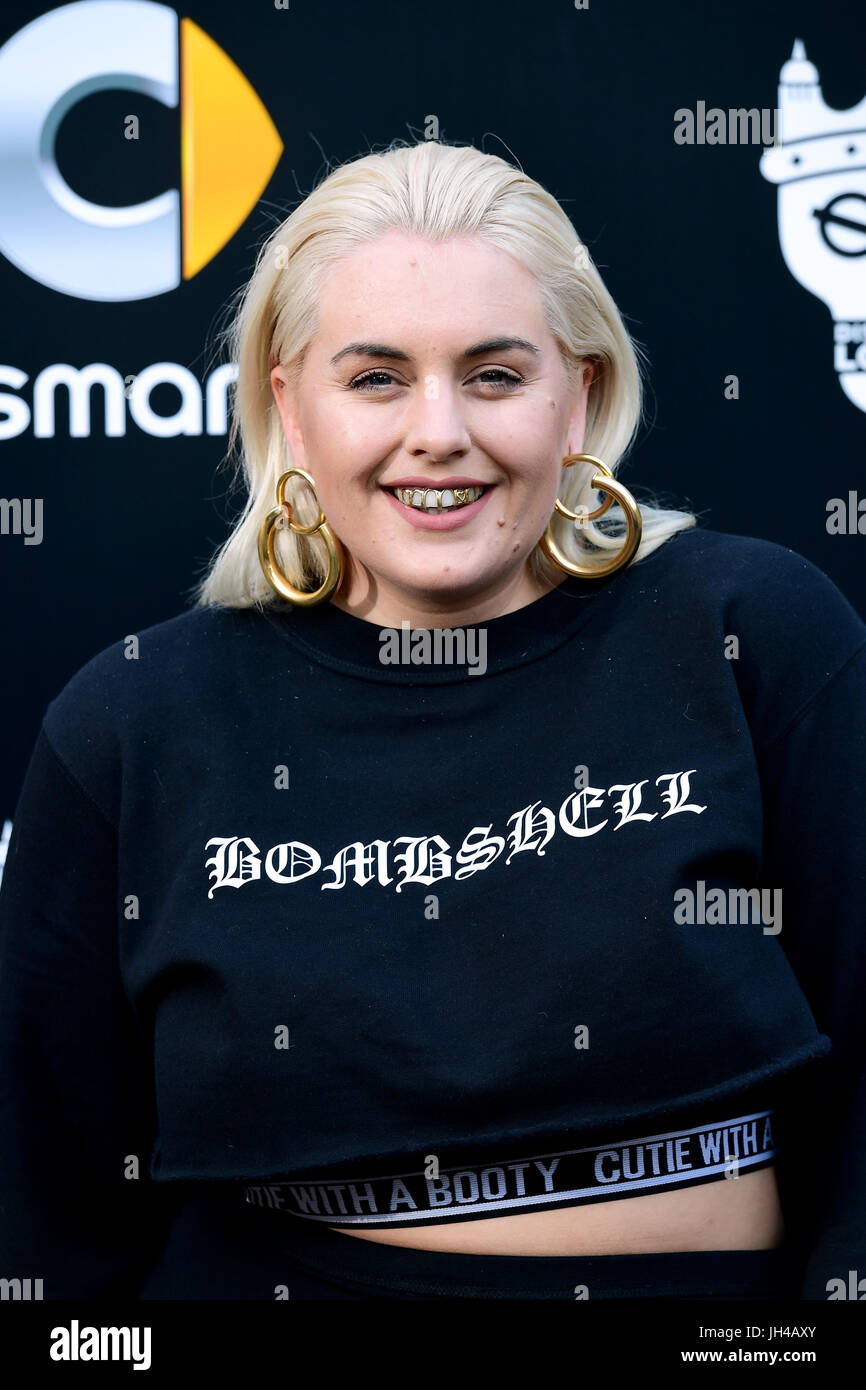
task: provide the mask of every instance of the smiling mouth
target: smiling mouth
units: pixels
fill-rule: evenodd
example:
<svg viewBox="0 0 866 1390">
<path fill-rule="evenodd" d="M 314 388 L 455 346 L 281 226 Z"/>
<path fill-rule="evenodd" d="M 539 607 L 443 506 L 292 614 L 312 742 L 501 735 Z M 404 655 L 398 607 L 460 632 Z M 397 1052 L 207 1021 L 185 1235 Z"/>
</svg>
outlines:
<svg viewBox="0 0 866 1390">
<path fill-rule="evenodd" d="M 478 500 L 487 490 L 486 486 L 473 486 L 438 489 L 430 488 L 393 488 L 389 489 L 395 497 L 405 505 L 426 512 L 437 513 L 455 511 Z"/>
</svg>

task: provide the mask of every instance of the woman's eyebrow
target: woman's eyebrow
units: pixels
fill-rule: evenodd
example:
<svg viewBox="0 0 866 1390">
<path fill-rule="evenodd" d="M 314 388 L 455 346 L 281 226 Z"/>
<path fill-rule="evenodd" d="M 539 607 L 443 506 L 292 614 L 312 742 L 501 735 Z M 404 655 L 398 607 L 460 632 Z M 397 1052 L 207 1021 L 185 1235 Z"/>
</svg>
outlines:
<svg viewBox="0 0 866 1390">
<path fill-rule="evenodd" d="M 466 359 L 485 355 L 491 352 L 500 352 L 512 348 L 523 349 L 540 356 L 542 349 L 526 340 L 518 337 L 503 336 L 489 339 L 471 346 L 462 354 Z M 367 342 L 358 342 L 347 345 L 330 359 L 331 365 L 335 365 L 343 357 L 349 354 L 406 361 L 411 360 L 409 355 L 401 350 L 382 344 Z"/>
</svg>

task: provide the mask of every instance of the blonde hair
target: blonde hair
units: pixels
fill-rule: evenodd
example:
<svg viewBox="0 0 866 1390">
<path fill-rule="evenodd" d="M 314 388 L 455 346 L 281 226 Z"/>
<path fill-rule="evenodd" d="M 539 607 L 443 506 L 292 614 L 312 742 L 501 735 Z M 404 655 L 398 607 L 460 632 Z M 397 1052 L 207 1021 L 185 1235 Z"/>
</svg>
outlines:
<svg viewBox="0 0 866 1390">
<path fill-rule="evenodd" d="M 277 478 L 294 464 L 271 390 L 269 372 L 280 362 L 295 384 L 317 324 L 317 300 L 331 262 L 396 227 L 435 240 L 471 234 L 509 253 L 536 277 L 549 329 L 557 341 L 571 382 L 577 381 L 585 357 L 594 361 L 582 451 L 600 458 L 613 472 L 633 443 L 642 418 L 641 350 L 634 344 L 590 256 L 555 197 L 504 159 L 473 148 L 424 140 L 414 145 L 398 140 L 383 152 L 368 154 L 335 168 L 264 241 L 226 337 L 238 371 L 226 459 L 241 445 L 236 467 L 243 470 L 247 496 L 244 508 L 194 591 L 196 605 L 218 604 L 230 607 L 285 605 L 263 576 L 256 541 L 262 519 L 274 505 Z M 602 563 L 622 544 L 626 524 L 621 513 L 578 526 L 554 512 L 553 535 L 566 556 L 585 564 Z M 276 558 L 290 582 L 301 589 L 317 587 L 327 574 L 322 537 L 307 538 L 281 527 L 276 534 Z M 632 563 L 638 563 L 678 531 L 697 524 L 694 513 L 660 508 L 641 497 L 642 541 Z M 600 502 L 590 485 L 593 469 L 586 464 L 562 469 L 558 496 L 568 508 L 595 510 Z M 286 492 L 302 525 L 317 518 L 308 485 L 294 478 Z M 535 545 L 529 561 L 538 579 L 559 580 L 562 574 Z"/>
</svg>

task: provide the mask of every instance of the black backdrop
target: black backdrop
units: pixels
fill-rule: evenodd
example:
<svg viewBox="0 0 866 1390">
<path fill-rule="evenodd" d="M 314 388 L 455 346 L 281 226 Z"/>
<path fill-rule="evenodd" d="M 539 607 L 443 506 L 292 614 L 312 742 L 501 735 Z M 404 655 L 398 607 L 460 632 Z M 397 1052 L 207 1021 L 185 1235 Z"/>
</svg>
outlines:
<svg viewBox="0 0 866 1390">
<path fill-rule="evenodd" d="M 778 188 L 760 173 L 760 143 L 677 144 L 674 113 L 684 108 L 777 108 L 779 72 L 798 37 L 819 70 L 824 99 L 838 128 L 866 91 L 862 4 L 844 0 L 747 0 L 696 7 L 693 0 L 593 0 L 581 10 L 572 1 L 360 5 L 351 0 L 237 4 L 213 0 L 180 9 L 224 49 L 258 93 L 285 147 L 261 198 L 222 249 L 198 273 L 169 292 L 131 301 L 98 301 L 51 289 L 0 254 L 0 392 L 32 405 L 34 379 L 50 364 L 108 363 L 126 380 L 156 362 L 180 363 L 202 384 L 215 364 L 214 336 L 230 296 L 248 278 L 259 241 L 328 167 L 400 138 L 423 138 L 435 117 L 440 139 L 471 144 L 517 161 L 563 203 L 652 365 L 647 424 L 621 475 L 627 486 L 653 489 L 670 505 L 688 506 L 706 526 L 781 542 L 817 563 L 866 616 L 862 535 L 827 532 L 828 499 L 866 496 L 866 410 L 845 396 L 834 368 L 832 315 L 825 302 L 799 284 L 783 260 L 777 223 Z M 53 436 L 10 425 L 16 406 L 0 405 L 2 497 L 43 500 L 43 539 L 29 546 L 12 528 L 0 537 L 5 622 L 0 816 L 7 838 L 18 790 L 45 705 L 88 658 L 120 637 L 183 611 L 190 586 L 240 507 L 227 488 L 224 434 L 154 437 L 128 417 L 124 435 L 106 435 L 101 391 L 92 392 L 90 435 L 71 438 L 66 390 L 60 388 Z M 156 196 L 180 180 L 179 113 L 140 93 L 105 91 L 85 96 L 65 115 L 57 134 L 57 166 L 73 190 L 95 203 L 120 206 Z M 852 286 L 850 319 L 863 319 L 865 257 L 857 249 L 855 224 L 844 264 Z M 39 4 L 7 0 L 0 22 L 0 47 L 45 11 Z M 0 225 L 14 209 L 16 169 L 7 142 L 0 160 Z M 866 137 L 861 111 L 858 139 L 847 184 L 865 191 Z M 162 385 L 150 397 L 153 410 L 169 416 L 178 410 L 177 389 Z M 139 115 L 139 139 L 124 138 L 124 120 L 130 111 Z M 726 399 L 725 380 L 737 376 L 739 398 Z"/>
</svg>

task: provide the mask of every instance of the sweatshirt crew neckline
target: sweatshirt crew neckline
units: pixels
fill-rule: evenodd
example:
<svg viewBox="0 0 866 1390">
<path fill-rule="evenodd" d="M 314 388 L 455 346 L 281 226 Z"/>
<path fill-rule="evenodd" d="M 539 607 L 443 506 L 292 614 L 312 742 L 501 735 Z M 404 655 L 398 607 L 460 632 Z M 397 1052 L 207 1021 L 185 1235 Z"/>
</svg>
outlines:
<svg viewBox="0 0 866 1390">
<path fill-rule="evenodd" d="M 622 583 L 629 571 L 620 570 L 599 579 L 580 579 L 567 576 L 562 583 L 530 603 L 508 613 L 473 624 L 411 629 L 389 628 L 349 613 L 329 601 L 309 608 L 293 607 L 279 603 L 259 610 L 282 635 L 322 665 L 374 681 L 412 685 L 438 685 L 465 681 L 477 666 L 479 675 L 506 671 L 541 658 L 565 642 L 597 612 L 605 594 Z M 464 659 L 449 659 L 449 642 Z M 444 631 L 459 635 L 455 638 L 436 637 Z M 429 635 L 425 639 L 417 638 L 419 631 Z M 391 659 L 386 659 L 389 639 Z M 411 660 L 414 651 L 421 659 Z"/>
</svg>

